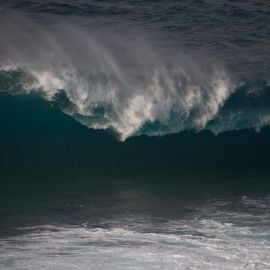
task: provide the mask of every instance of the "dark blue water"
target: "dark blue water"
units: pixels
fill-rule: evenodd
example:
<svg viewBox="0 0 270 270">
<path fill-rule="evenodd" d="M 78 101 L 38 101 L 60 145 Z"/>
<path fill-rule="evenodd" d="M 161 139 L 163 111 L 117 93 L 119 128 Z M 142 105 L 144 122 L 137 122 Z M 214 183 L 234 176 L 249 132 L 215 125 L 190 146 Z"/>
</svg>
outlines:
<svg viewBox="0 0 270 270">
<path fill-rule="evenodd" d="M 269 181 L 270 127 L 270 5 L 269 1 L 223 1 L 199 0 L 185 1 L 85 1 L 81 0 L 37 1 L 0 1 L 0 269 L 238 269 L 268 269 L 270 242 L 270 185 Z"/>
</svg>

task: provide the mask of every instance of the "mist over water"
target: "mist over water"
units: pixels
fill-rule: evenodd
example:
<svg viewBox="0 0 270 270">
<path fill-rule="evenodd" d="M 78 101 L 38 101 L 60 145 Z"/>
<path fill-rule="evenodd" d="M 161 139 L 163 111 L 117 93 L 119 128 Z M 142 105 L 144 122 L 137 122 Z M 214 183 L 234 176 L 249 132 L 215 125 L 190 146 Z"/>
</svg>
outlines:
<svg viewBox="0 0 270 270">
<path fill-rule="evenodd" d="M 3 53 L 2 58 L 2 72 L 19 71 L 23 73 L 26 78 L 22 85 L 24 92 L 37 91 L 49 100 L 53 100 L 59 91 L 63 91 L 71 106 L 63 110 L 88 127 L 103 129 L 110 128 L 116 131 L 122 140 L 132 135 L 143 133 L 155 135 L 176 132 L 188 129 L 200 130 L 204 128 L 209 121 L 213 119 L 227 98 L 234 89 L 229 77 L 223 69 L 210 63 L 208 67 L 204 68 L 202 63 L 181 52 L 180 48 L 158 44 L 154 45 L 154 41 L 160 38 L 141 29 L 136 29 L 134 33 L 115 33 L 105 28 L 100 34 L 92 25 L 86 26 L 80 21 L 69 22 L 61 21 L 54 25 L 45 27 L 24 15 L 10 15 L 14 20 L 13 25 L 11 20 L 2 23 L 4 42 L 1 46 Z M 155 125 L 147 131 L 144 127 L 149 124 Z M 11 37 L 8 33 L 13 33 Z"/>
</svg>

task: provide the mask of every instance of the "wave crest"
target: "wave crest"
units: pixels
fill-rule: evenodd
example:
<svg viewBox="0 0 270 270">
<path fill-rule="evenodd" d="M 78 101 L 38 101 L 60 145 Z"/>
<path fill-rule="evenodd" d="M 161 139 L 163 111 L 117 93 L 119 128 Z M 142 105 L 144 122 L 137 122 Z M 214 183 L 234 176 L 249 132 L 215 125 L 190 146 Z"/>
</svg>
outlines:
<svg viewBox="0 0 270 270">
<path fill-rule="evenodd" d="M 158 135 L 190 129 L 200 130 L 206 127 L 207 123 L 215 117 L 225 100 L 229 97 L 231 91 L 229 80 L 224 73 L 216 73 L 208 75 L 193 76 L 199 72 L 196 68 L 191 74 L 181 67 L 175 67 L 170 70 L 163 67 L 154 69 L 150 77 L 150 70 L 144 77 L 142 73 L 136 83 L 128 83 L 135 80 L 118 67 L 121 72 L 118 76 L 110 76 L 105 73 L 93 74 L 89 71 L 79 72 L 75 74 L 70 71 L 64 70 L 58 76 L 49 71 L 39 71 L 28 67 L 13 71 L 4 71 L 7 77 L 13 75 L 16 81 L 16 73 L 24 71 L 27 75 L 23 78 L 28 78 L 27 83 L 21 84 L 24 92 L 38 91 L 50 101 L 57 100 L 57 94 L 62 90 L 72 106 L 62 106 L 63 110 L 88 127 L 99 129 L 111 128 L 119 134 L 120 139 L 124 140 L 130 136 L 145 133 L 151 135 Z M 146 131 L 145 126 L 151 127 Z M 120 78 L 125 78 L 124 83 Z"/>
<path fill-rule="evenodd" d="M 204 129 L 209 129 L 216 133 L 228 130 L 255 127 L 258 131 L 262 126 L 270 124 L 270 113 L 267 102 L 268 98 L 263 98 L 265 91 L 253 90 L 261 86 L 246 83 L 241 86 L 231 80 L 229 75 L 220 66 L 186 55 L 173 46 L 164 46 L 155 38 L 151 41 L 142 34 L 138 39 L 138 32 L 133 36 L 129 33 L 114 34 L 103 33 L 107 40 L 100 36 L 91 28 L 74 23 L 59 22 L 45 28 L 28 18 L 20 15 L 18 20 L 10 15 L 9 20 L 1 19 L 0 33 L 4 40 L 0 45 L 0 91 L 11 94 L 22 93 L 39 92 L 47 99 L 56 103 L 64 111 L 86 126 L 97 129 L 112 129 L 118 134 L 120 139 L 124 140 L 130 136 L 143 134 L 156 135 L 178 132 L 191 129 L 197 131 Z M 264 82 L 262 88 L 269 89 Z M 65 101 L 61 100 L 64 95 Z"/>
</svg>

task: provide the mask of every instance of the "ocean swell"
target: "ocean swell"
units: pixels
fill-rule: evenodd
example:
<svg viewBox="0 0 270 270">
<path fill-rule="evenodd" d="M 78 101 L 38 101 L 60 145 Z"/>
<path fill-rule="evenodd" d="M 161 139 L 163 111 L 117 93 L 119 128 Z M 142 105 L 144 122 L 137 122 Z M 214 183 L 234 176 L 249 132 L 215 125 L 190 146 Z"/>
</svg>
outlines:
<svg viewBox="0 0 270 270">
<path fill-rule="evenodd" d="M 206 127 L 207 123 L 215 117 L 221 107 L 232 91 L 229 80 L 224 73 L 216 73 L 207 76 L 199 73 L 197 69 L 189 74 L 183 67 L 175 67 L 170 70 L 163 67 L 153 69 L 152 74 L 148 70 L 148 77 L 141 74 L 135 83 L 128 83 L 136 80 L 132 78 L 128 79 L 123 69 L 118 76 L 102 73 L 93 74 L 88 71 L 73 73 L 65 70 L 58 76 L 49 71 L 40 71 L 27 67 L 22 67 L 17 69 L 1 71 L 2 87 L 7 93 L 26 93 L 37 91 L 50 101 L 56 101 L 63 110 L 88 127 L 99 129 L 111 128 L 119 134 L 121 141 L 132 135 L 144 133 L 151 135 L 158 135 L 190 129 L 200 130 Z M 61 93 L 68 101 L 69 106 L 61 106 Z M 121 78 L 126 78 L 122 82 Z M 199 74 L 196 78 L 195 74 Z"/>
<path fill-rule="evenodd" d="M 157 46 L 142 34 L 140 38 L 135 39 L 129 34 L 104 34 L 109 39 L 105 41 L 93 28 L 87 28 L 75 22 L 71 23 L 63 22 L 45 28 L 25 16 L 19 15 L 19 19 L 25 23 L 19 25 L 14 18 L 7 22 L 2 17 L 1 35 L 4 41 L 0 46 L 0 92 L 7 94 L 28 94 L 32 92 L 37 92 L 50 102 L 53 102 L 65 112 L 81 123 L 90 128 L 99 129 L 112 129 L 122 141 L 131 136 L 143 134 L 152 135 L 160 135 L 188 130 L 199 131 L 205 129 L 211 130 L 215 133 L 246 128 L 253 128 L 257 130 L 270 123 L 270 113 L 267 102 L 267 91 L 269 87 L 266 82 L 241 82 L 231 78 L 222 66 L 188 56 L 175 47 Z M 14 35 L 8 34 L 11 29 Z M 17 37 L 14 33 L 20 33 Z"/>
</svg>

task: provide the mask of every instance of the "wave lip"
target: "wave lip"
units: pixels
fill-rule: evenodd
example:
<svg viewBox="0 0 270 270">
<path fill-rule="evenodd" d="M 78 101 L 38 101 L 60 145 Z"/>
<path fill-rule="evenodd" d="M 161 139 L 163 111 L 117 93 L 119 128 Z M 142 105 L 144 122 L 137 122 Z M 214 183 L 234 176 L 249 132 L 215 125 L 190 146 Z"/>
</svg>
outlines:
<svg viewBox="0 0 270 270">
<path fill-rule="evenodd" d="M 224 73 L 215 73 L 212 79 L 210 75 L 207 80 L 201 76 L 195 77 L 181 68 L 176 68 L 172 70 L 167 70 L 163 67 L 147 77 L 142 76 L 133 84 L 128 84 L 129 81 L 135 81 L 134 77 L 126 81 L 124 85 L 119 79 L 125 75 L 113 76 L 105 73 L 93 74 L 87 71 L 74 73 L 64 70 L 60 75 L 46 70 L 42 71 L 29 67 L 22 67 L 16 70 L 2 69 L 1 75 L 5 81 L 8 77 L 8 85 L 1 87 L 10 93 L 22 93 L 39 92 L 50 101 L 59 101 L 59 94 L 63 93 L 71 106 L 61 108 L 67 113 L 86 126 L 97 129 L 114 129 L 122 141 L 133 135 L 145 134 L 152 135 L 159 135 L 191 129 L 202 130 L 216 115 L 220 108 L 231 92 L 229 80 Z"/>
<path fill-rule="evenodd" d="M 270 123 L 269 98 L 267 94 L 269 89 L 269 83 L 263 82 L 238 82 L 221 66 L 210 62 L 199 60 L 180 51 L 173 46 L 160 47 L 143 35 L 139 38 L 124 33 L 120 35 L 113 32 L 106 41 L 91 28 L 87 28 L 74 21 L 67 23 L 61 20 L 55 25 L 43 27 L 38 23 L 21 14 L 18 18 L 11 16 L 9 21 L 1 19 L 0 33 L 4 40 L 0 45 L 0 90 L 2 94 L 26 94 L 37 92 L 50 102 L 57 104 L 62 110 L 87 127 L 95 129 L 112 129 L 122 141 L 132 136 L 141 135 L 161 135 L 189 130 L 200 131 L 207 128 L 216 134 L 229 130 L 236 130 L 246 128 L 254 128 L 258 130 Z M 19 24 L 18 19 L 25 23 Z"/>
<path fill-rule="evenodd" d="M 210 74 L 206 83 L 197 78 L 193 78 L 182 69 L 166 71 L 165 75 L 157 70 L 150 79 L 142 78 L 134 85 L 127 85 L 128 88 L 124 88 L 117 77 L 104 74 L 92 74 L 86 71 L 75 74 L 65 71 L 59 76 L 50 71 L 33 70 L 28 67 L 20 67 L 16 64 L 3 66 L 0 71 L 0 84 L 1 94 L 14 95 L 28 94 L 34 92 L 39 94 L 48 101 L 52 102 L 64 112 L 82 124 L 95 129 L 113 129 L 122 142 L 131 136 L 145 134 L 150 136 L 181 132 L 187 130 L 199 131 L 206 129 L 216 134 L 227 131 L 253 128 L 257 131 L 270 124 L 269 93 L 269 83 L 262 81 L 256 81 L 246 82 L 237 87 L 232 84 L 224 72 Z"/>
</svg>

